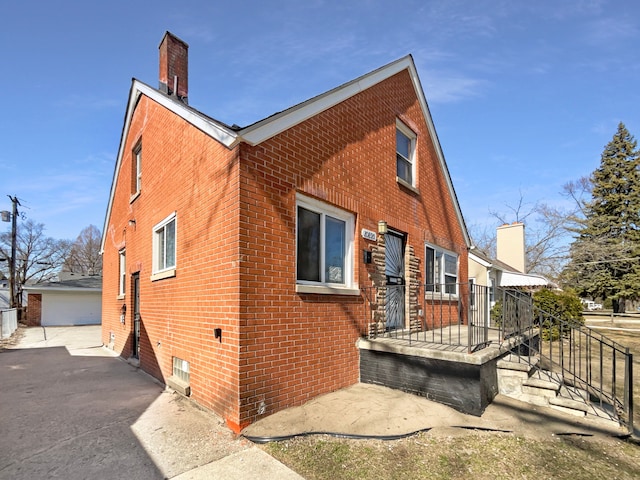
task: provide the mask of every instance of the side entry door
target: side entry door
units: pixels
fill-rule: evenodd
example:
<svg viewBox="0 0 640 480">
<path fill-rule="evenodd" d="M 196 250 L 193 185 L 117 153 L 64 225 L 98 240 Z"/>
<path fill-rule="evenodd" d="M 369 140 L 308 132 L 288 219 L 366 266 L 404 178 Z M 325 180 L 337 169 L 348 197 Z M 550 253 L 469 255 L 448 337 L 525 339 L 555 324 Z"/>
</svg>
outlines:
<svg viewBox="0 0 640 480">
<path fill-rule="evenodd" d="M 139 359 L 140 341 L 140 288 L 139 273 L 132 274 L 133 298 L 133 331 L 132 354 L 133 358 Z"/>
</svg>

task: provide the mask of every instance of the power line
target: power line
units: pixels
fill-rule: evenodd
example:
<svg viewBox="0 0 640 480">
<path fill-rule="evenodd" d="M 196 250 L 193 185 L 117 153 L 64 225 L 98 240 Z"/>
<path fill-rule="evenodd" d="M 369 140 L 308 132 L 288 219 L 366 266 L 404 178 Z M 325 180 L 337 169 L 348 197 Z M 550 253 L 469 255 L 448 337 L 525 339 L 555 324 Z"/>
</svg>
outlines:
<svg viewBox="0 0 640 480">
<path fill-rule="evenodd" d="M 637 257 L 632 257 L 615 259 L 605 260 L 595 261 L 576 263 L 573 264 L 575 265 L 585 265 L 600 264 L 617 262 L 628 261 L 636 260 L 640 259 L 640 257 L 636 256 Z"/>
</svg>

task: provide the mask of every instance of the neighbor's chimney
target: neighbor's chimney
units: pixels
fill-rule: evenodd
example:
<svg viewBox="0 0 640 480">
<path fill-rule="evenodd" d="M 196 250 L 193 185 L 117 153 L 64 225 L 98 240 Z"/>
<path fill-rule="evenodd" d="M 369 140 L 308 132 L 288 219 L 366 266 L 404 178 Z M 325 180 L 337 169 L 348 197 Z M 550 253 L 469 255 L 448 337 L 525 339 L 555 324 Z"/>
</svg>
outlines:
<svg viewBox="0 0 640 480">
<path fill-rule="evenodd" d="M 522 273 L 526 273 L 525 242 L 525 227 L 523 223 L 515 222 L 512 224 L 506 224 L 497 228 L 496 241 L 497 239 L 496 251 L 497 259 L 516 269 Z"/>
<path fill-rule="evenodd" d="M 159 46 L 159 89 L 165 93 L 176 96 L 186 103 L 188 103 L 188 44 L 181 40 L 167 30 Z"/>
</svg>

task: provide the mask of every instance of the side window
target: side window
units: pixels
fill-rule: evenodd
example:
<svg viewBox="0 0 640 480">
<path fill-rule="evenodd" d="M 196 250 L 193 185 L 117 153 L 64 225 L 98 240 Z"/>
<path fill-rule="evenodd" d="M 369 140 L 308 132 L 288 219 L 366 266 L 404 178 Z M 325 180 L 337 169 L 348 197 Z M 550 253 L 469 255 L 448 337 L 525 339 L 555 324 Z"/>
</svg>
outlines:
<svg viewBox="0 0 640 480">
<path fill-rule="evenodd" d="M 416 187 L 415 175 L 416 177 L 415 158 L 416 134 L 401 122 L 397 120 L 396 125 L 396 165 L 397 179 L 413 187 Z"/>
<path fill-rule="evenodd" d="M 131 179 L 132 177 L 131 194 L 136 195 L 140 193 L 141 189 L 142 167 L 142 142 L 138 142 L 134 148 L 132 152 L 132 166 Z"/>
<path fill-rule="evenodd" d="M 175 270 L 176 264 L 176 239 L 177 235 L 176 218 L 176 214 L 174 213 L 155 226 L 153 232 L 153 273 L 157 273 Z"/>
<path fill-rule="evenodd" d="M 121 250 L 119 253 L 119 277 L 118 296 L 125 297 L 126 275 L 126 257 L 125 250 Z"/>
<path fill-rule="evenodd" d="M 457 284 L 458 282 L 458 256 L 451 252 L 433 246 L 427 245 L 425 248 L 425 267 L 426 291 L 451 294 L 457 294 L 458 290 Z"/>
<path fill-rule="evenodd" d="M 354 215 L 314 200 L 299 196 L 297 203 L 297 239 L 296 254 L 297 282 L 301 283 L 350 287 L 353 282 L 353 270 L 352 265 L 354 234 Z"/>
</svg>

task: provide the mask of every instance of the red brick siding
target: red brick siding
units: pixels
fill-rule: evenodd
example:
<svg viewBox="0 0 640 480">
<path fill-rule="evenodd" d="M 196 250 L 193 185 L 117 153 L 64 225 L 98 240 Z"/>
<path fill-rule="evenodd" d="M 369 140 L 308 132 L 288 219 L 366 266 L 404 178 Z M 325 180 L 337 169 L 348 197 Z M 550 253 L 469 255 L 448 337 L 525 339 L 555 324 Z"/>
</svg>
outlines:
<svg viewBox="0 0 640 480">
<path fill-rule="evenodd" d="M 42 304 L 42 294 L 35 294 L 29 293 L 28 296 L 25 324 L 29 326 L 41 326 Z"/>
<path fill-rule="evenodd" d="M 240 384 L 241 424 L 256 420 L 262 401 L 268 414 L 293 405 L 298 405 L 317 395 L 358 382 L 358 352 L 354 346 L 362 322 L 363 298 L 295 293 L 295 193 L 301 192 L 356 214 L 355 281 L 362 287 L 371 285 L 368 276 L 371 267 L 362 264 L 361 251 L 373 245 L 360 237 L 361 228 L 376 230 L 378 220 L 386 220 L 390 227 L 406 233 L 408 245 L 413 245 L 418 258 L 423 261 L 425 240 L 460 253 L 460 282 L 466 282 L 466 246 L 443 175 L 409 76 L 404 72 L 254 147 L 242 145 L 240 252 L 243 261 L 241 271 L 241 343 Z M 417 195 L 396 183 L 395 146 L 396 118 L 400 118 L 418 134 L 417 147 Z"/>
<path fill-rule="evenodd" d="M 105 235 L 103 303 L 103 342 L 107 345 L 111 331 L 115 333 L 115 349 L 125 356 L 130 356 L 132 324 L 131 284 L 124 300 L 118 299 L 118 250 L 126 248 L 128 283 L 133 272 L 140 272 L 142 326 L 141 366 L 162 380 L 172 373 L 172 355 L 190 361 L 192 398 L 220 414 L 236 429 L 255 420 L 263 401 L 267 415 L 358 381 L 358 352 L 354 344 L 363 326 L 363 297 L 296 294 L 295 241 L 296 191 L 351 212 L 356 216 L 354 259 L 355 281 L 361 287 L 371 286 L 372 265 L 362 264 L 362 250 L 373 247 L 358 234 L 362 228 L 376 231 L 378 220 L 386 220 L 390 227 L 405 233 L 419 260 L 423 261 L 425 240 L 460 254 L 459 282 L 466 282 L 467 261 L 465 241 L 410 78 L 405 71 L 256 146 L 242 145 L 230 151 L 144 96 L 135 111 L 125 145 L 109 221 Z M 152 282 L 152 227 L 175 211 L 177 215 L 177 276 Z M 417 133 L 417 194 L 398 185 L 395 172 L 395 124 L 398 117 Z M 142 187 L 140 196 L 130 203 L 132 148 L 142 138 Z M 118 321 L 122 304 L 127 304 L 127 320 L 124 326 Z M 214 338 L 214 328 L 222 328 L 222 342 Z"/>
<path fill-rule="evenodd" d="M 110 331 L 115 333 L 115 349 L 127 358 L 131 353 L 133 313 L 131 274 L 140 272 L 140 307 L 142 322 L 140 361 L 145 370 L 162 380 L 171 375 L 173 355 L 189 361 L 191 369 L 191 386 L 194 399 L 224 416 L 237 419 L 238 363 L 238 217 L 238 188 L 236 154 L 145 97 L 141 98 L 132 119 L 130 130 L 123 149 L 123 156 L 106 233 L 104 258 L 103 313 L 103 343 L 108 344 Z M 177 234 L 176 277 L 151 281 L 153 227 L 175 211 Z M 140 196 L 130 202 L 132 148 L 142 139 L 142 184 Z M 118 251 L 126 247 L 127 282 L 125 299 L 117 299 Z M 127 321 L 123 326 L 118 319 L 123 302 L 127 307 Z M 222 343 L 214 339 L 214 328 L 222 328 Z"/>
</svg>

